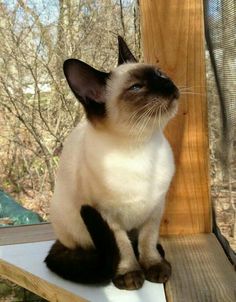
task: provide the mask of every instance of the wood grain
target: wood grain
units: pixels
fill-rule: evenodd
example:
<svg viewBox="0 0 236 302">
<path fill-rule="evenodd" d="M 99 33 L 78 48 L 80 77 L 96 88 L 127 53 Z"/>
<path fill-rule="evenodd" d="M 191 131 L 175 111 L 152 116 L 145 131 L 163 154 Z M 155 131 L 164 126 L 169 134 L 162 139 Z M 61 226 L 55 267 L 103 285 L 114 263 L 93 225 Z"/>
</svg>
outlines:
<svg viewBox="0 0 236 302">
<path fill-rule="evenodd" d="M 196 302 L 236 302 L 236 275 L 233 267 L 227 258 L 222 248 L 216 238 L 213 234 L 197 234 L 199 235 L 180 236 L 164 238 L 161 240 L 166 253 L 166 258 L 172 263 L 172 275 L 170 279 L 166 284 L 165 288 L 167 300 L 169 302 L 183 302 L 187 301 Z"/>
<path fill-rule="evenodd" d="M 35 242 L 45 241 L 49 240 L 53 240 L 55 239 L 55 235 L 52 228 L 51 224 L 47 223 L 41 223 L 43 224 L 31 225 L 4 227 L 0 228 L 0 246 L 3 245 L 8 245 L 20 243 Z"/>
<path fill-rule="evenodd" d="M 88 302 L 88 301 L 78 296 L 73 294 L 62 288 L 48 282 L 26 271 L 22 270 L 22 268 L 17 267 L 1 259 L 0 260 L 0 267 L 1 277 L 5 278 L 34 293 L 46 299 L 51 302 Z"/>
<path fill-rule="evenodd" d="M 205 86 L 204 43 L 203 12 L 202 0 L 188 0 L 184 1 L 172 0 L 140 0 L 141 18 L 143 46 L 145 61 L 157 65 L 172 77 L 175 82 L 179 87 L 184 86 L 192 89 L 196 93 L 187 95 L 183 93 L 180 99 L 179 111 L 175 119 L 170 122 L 166 130 L 166 134 L 174 150 L 177 170 L 169 192 L 167 205 L 161 229 L 161 234 L 189 234 L 207 232 L 211 232 L 211 224 L 209 194 L 208 165 L 207 108 Z"/>
</svg>

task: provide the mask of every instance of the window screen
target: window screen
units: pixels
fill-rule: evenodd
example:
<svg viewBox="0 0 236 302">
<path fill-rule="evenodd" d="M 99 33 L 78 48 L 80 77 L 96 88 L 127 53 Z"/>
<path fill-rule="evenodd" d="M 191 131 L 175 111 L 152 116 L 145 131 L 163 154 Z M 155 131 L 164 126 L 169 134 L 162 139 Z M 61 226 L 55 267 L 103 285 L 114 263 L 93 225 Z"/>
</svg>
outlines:
<svg viewBox="0 0 236 302">
<path fill-rule="evenodd" d="M 207 71 L 209 126 L 211 177 L 211 191 L 214 210 L 215 230 L 230 255 L 232 260 L 236 261 L 235 253 L 236 251 L 236 25 L 236 4 L 235 0 L 204 0 L 206 37 L 208 50 L 206 54 L 207 62 Z"/>
</svg>

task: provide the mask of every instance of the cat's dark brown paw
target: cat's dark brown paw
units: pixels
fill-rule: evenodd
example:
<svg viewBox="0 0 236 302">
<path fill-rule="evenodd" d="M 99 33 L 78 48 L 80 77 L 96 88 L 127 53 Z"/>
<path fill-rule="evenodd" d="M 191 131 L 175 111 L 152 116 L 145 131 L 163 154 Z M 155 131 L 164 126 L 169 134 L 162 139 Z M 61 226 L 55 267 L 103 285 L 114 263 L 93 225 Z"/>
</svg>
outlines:
<svg viewBox="0 0 236 302">
<path fill-rule="evenodd" d="M 112 280 L 115 286 L 120 289 L 133 290 L 135 290 L 141 288 L 145 280 L 145 276 L 143 272 L 140 270 L 135 271 L 127 272 L 126 274 L 122 275 L 118 275 Z"/>
<path fill-rule="evenodd" d="M 147 280 L 152 282 L 159 283 L 163 283 L 167 282 L 171 274 L 171 266 L 169 262 L 163 259 L 161 262 L 154 265 L 145 270 L 145 275 Z"/>
</svg>

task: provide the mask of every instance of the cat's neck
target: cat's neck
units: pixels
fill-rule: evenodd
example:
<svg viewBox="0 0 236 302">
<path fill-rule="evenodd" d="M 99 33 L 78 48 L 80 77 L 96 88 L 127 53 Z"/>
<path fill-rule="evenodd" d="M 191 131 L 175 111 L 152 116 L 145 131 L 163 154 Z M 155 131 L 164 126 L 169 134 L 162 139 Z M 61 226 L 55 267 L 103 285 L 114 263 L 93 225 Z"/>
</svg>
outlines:
<svg viewBox="0 0 236 302">
<path fill-rule="evenodd" d="M 85 134 L 87 138 L 91 141 L 97 141 L 106 142 L 111 144 L 115 147 L 123 149 L 132 149 L 132 150 L 141 148 L 153 143 L 154 142 L 159 143 L 165 139 L 162 128 L 157 129 L 154 131 L 151 129 L 144 129 L 142 132 L 138 131 L 128 131 L 130 130 L 124 131 L 124 129 L 118 129 L 110 127 L 109 128 L 95 127 L 90 122 L 86 122 L 85 130 Z"/>
</svg>

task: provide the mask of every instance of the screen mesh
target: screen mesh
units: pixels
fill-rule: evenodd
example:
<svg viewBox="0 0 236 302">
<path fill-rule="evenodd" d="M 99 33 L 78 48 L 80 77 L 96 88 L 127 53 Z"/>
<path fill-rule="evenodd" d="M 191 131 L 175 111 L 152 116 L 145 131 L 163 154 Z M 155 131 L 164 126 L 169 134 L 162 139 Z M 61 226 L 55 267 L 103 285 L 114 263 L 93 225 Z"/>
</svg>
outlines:
<svg viewBox="0 0 236 302">
<path fill-rule="evenodd" d="M 210 151 L 211 173 L 211 190 L 214 209 L 215 225 L 215 229 L 223 240 L 233 259 L 236 260 L 235 254 L 236 250 L 236 25 L 236 0 L 204 0 L 205 20 L 206 38 L 208 50 L 206 54 L 207 62 L 207 73 L 209 125 Z"/>
</svg>

